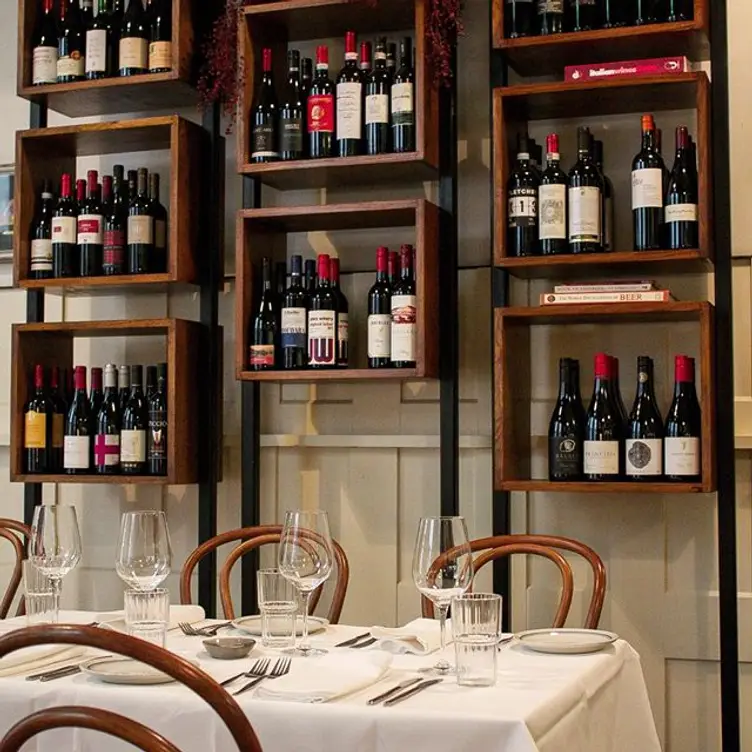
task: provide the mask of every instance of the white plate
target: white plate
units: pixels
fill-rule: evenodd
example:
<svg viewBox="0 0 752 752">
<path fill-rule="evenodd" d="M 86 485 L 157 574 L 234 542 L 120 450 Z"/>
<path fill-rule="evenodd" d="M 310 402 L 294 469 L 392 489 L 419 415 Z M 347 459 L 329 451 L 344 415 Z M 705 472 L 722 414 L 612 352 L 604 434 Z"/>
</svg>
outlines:
<svg viewBox="0 0 752 752">
<path fill-rule="evenodd" d="M 524 631 L 516 635 L 517 639 L 526 647 L 536 652 L 558 654 L 580 654 L 597 652 L 614 643 L 619 637 L 615 633 L 599 630 L 573 629 L 561 628 L 563 629 L 541 629 Z"/>
<path fill-rule="evenodd" d="M 109 658 L 95 658 L 81 664 L 81 669 L 84 674 L 91 676 L 103 682 L 116 684 L 145 685 L 163 684 L 175 681 L 172 677 L 147 664 L 129 658 L 117 657 Z M 194 665 L 200 665 L 195 661 L 185 659 Z"/>
<path fill-rule="evenodd" d="M 255 615 L 236 619 L 232 623 L 233 627 L 243 632 L 252 636 L 262 636 L 261 615 Z M 329 623 L 328 619 L 314 616 L 308 616 L 308 630 L 309 634 L 315 634 L 324 631 Z M 298 615 L 296 621 L 296 636 L 302 636 L 303 630 L 303 617 Z"/>
</svg>

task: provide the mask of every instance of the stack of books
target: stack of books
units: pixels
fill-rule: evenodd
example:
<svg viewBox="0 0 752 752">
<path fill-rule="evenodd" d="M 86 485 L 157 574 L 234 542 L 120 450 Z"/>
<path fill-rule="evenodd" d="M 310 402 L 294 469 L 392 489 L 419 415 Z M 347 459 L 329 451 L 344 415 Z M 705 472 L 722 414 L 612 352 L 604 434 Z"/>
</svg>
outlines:
<svg viewBox="0 0 752 752">
<path fill-rule="evenodd" d="M 669 290 L 662 289 L 653 281 L 641 281 L 622 281 L 584 282 L 556 285 L 552 293 L 541 293 L 540 298 L 540 305 L 578 304 L 599 303 L 625 303 L 668 302 L 676 299 Z"/>
</svg>

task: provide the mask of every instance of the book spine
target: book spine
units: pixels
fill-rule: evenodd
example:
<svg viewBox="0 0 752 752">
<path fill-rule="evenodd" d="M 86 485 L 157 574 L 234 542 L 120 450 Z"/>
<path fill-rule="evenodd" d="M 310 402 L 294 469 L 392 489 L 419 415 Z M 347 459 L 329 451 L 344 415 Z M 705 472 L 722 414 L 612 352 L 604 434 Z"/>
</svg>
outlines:
<svg viewBox="0 0 752 752">
<path fill-rule="evenodd" d="M 613 63 L 596 63 L 587 65 L 569 66 L 565 67 L 565 81 L 598 80 L 613 78 L 659 75 L 674 75 L 688 72 L 692 69 L 687 57 L 666 57 L 660 58 L 617 62 Z"/>
<path fill-rule="evenodd" d="M 567 285 L 568 284 L 556 285 L 554 288 L 554 293 L 561 294 L 603 293 L 624 292 L 647 292 L 655 290 L 655 284 L 651 282 L 641 282 L 643 283 L 583 284 L 579 285 L 575 284 Z"/>
<path fill-rule="evenodd" d="M 585 293 L 541 293 L 540 298 L 540 305 L 572 304 L 585 303 L 628 303 L 651 302 L 667 302 L 673 299 L 669 290 L 661 290 L 660 291 L 638 292 L 607 292 Z"/>
</svg>

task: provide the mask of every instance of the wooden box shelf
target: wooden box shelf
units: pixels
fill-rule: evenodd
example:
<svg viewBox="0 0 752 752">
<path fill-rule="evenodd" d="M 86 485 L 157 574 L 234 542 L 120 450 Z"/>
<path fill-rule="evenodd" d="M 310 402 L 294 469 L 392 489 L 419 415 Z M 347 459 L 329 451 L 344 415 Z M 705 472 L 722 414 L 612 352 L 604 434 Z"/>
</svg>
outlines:
<svg viewBox="0 0 752 752">
<path fill-rule="evenodd" d="M 428 0 L 382 0 L 377 4 L 364 0 L 283 0 L 285 1 L 247 4 L 242 15 L 239 42 L 246 68 L 245 84 L 238 130 L 238 171 L 279 189 L 295 189 L 343 185 L 432 180 L 436 178 L 438 163 L 438 93 L 428 66 L 426 30 Z M 361 33 L 376 33 L 413 29 L 415 81 L 416 152 L 256 164 L 250 162 L 250 115 L 255 87 L 255 72 L 260 70 L 262 47 L 272 47 L 275 81 L 286 81 L 286 52 L 288 44 L 343 36 L 348 29 Z M 330 59 L 330 71 L 337 71 L 337 62 Z"/>
<path fill-rule="evenodd" d="M 715 414 L 713 306 L 706 302 L 673 302 L 669 303 L 601 304 L 501 308 L 495 311 L 495 456 L 494 485 L 497 490 L 511 491 L 624 492 L 659 492 L 663 493 L 712 492 L 715 488 Z M 699 398 L 702 410 L 702 482 L 697 484 L 649 483 L 550 483 L 543 479 L 531 479 L 532 438 L 531 433 L 531 327 L 539 325 L 560 326 L 576 324 L 631 324 L 645 322 L 695 322 L 699 325 L 700 359 L 697 365 L 700 384 Z"/>
<path fill-rule="evenodd" d="M 18 0 L 19 7 L 17 81 L 17 92 L 20 97 L 39 104 L 45 104 L 51 109 L 70 117 L 78 117 L 155 109 L 164 110 L 196 105 L 196 90 L 190 84 L 193 73 L 194 34 L 193 12 L 193 0 L 174 0 L 172 4 L 172 27 L 173 31 L 172 70 L 167 73 L 152 73 L 129 77 L 113 77 L 97 80 L 33 86 L 32 81 L 32 54 L 31 41 L 42 6 L 38 0 Z"/>
<path fill-rule="evenodd" d="M 427 200 L 405 200 L 241 210 L 237 218 L 236 361 L 236 376 L 240 380 L 313 382 L 317 381 L 396 380 L 436 378 L 438 373 L 438 247 L 439 209 Z M 417 363 L 414 369 L 371 369 L 356 367 L 347 369 L 257 372 L 248 369 L 250 325 L 257 303 L 255 296 L 254 264 L 258 269 L 264 256 L 286 258 L 286 233 L 399 227 L 415 227 L 415 264 L 417 311 Z M 375 245 L 363 251 L 357 251 L 359 259 L 370 258 L 375 252 Z M 365 300 L 350 300 L 351 317 L 355 306 L 365 306 Z M 341 257 L 342 266 L 347 269 L 350 252 L 346 250 Z"/>
<path fill-rule="evenodd" d="M 201 168 L 205 135 L 200 127 L 177 115 L 134 120 L 27 130 L 17 132 L 15 199 L 17 232 L 14 237 L 14 280 L 19 287 L 79 287 L 165 284 L 169 282 L 191 283 L 197 281 L 199 270 L 199 218 L 195 209 L 201 205 Z M 48 178 L 57 190 L 62 172 L 69 172 L 76 175 L 76 157 L 152 150 L 169 150 L 169 200 L 165 202 L 168 212 L 168 271 L 164 274 L 82 278 L 68 278 L 39 281 L 28 278 L 30 251 L 29 229 L 33 220 L 38 193 L 43 180 Z"/>
<path fill-rule="evenodd" d="M 44 482 L 183 485 L 198 482 L 198 431 L 196 399 L 199 394 L 198 373 L 202 327 L 197 323 L 180 319 L 137 320 L 22 324 L 13 326 L 12 339 L 11 444 L 11 481 Z M 107 337 L 164 337 L 166 342 L 168 413 L 168 476 L 132 476 L 25 475 L 23 461 L 23 411 L 30 392 L 30 378 L 37 363 L 49 368 L 53 366 L 71 369 L 74 365 L 73 347 L 75 339 Z"/>
</svg>

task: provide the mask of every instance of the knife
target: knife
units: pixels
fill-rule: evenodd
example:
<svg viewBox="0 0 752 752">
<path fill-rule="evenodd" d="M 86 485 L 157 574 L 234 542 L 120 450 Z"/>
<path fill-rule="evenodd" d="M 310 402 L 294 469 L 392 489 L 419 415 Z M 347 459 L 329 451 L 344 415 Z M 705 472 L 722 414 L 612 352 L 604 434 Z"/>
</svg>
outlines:
<svg viewBox="0 0 752 752">
<path fill-rule="evenodd" d="M 416 684 L 421 681 L 421 677 L 416 677 L 404 681 L 387 691 L 367 701 L 367 705 L 373 705 L 385 700 L 401 690 L 406 689 Z"/>
<path fill-rule="evenodd" d="M 74 675 L 81 672 L 80 666 L 76 666 L 68 668 L 64 671 L 59 671 L 53 674 L 48 674 L 39 678 L 39 682 L 46 682 Z"/>
<path fill-rule="evenodd" d="M 378 638 L 372 637 L 364 641 L 356 643 L 349 646 L 350 648 L 355 649 L 365 648 L 370 646 L 378 642 Z"/>
<path fill-rule="evenodd" d="M 365 633 L 361 634 L 337 644 L 333 647 L 349 647 L 360 641 L 371 637 L 370 631 Z"/>
<path fill-rule="evenodd" d="M 426 689 L 439 683 L 443 682 L 443 678 L 438 678 L 436 679 L 426 680 L 414 686 L 409 690 L 391 698 L 384 702 L 384 706 L 392 706 Z"/>
</svg>

